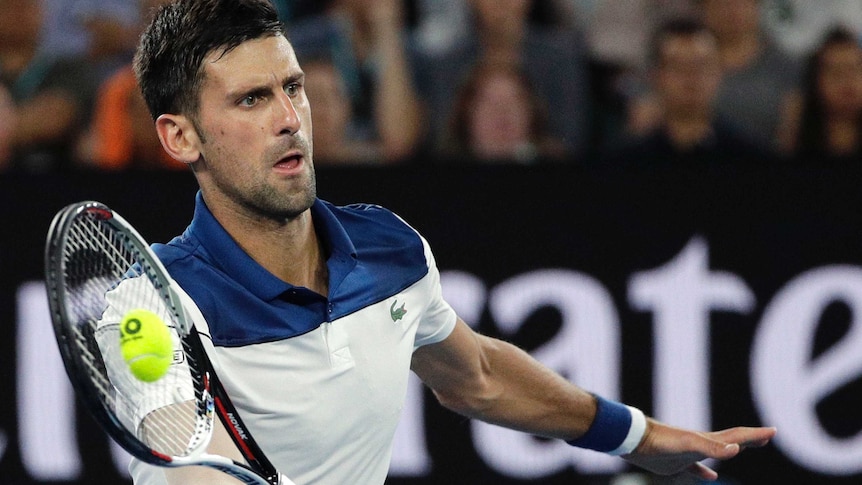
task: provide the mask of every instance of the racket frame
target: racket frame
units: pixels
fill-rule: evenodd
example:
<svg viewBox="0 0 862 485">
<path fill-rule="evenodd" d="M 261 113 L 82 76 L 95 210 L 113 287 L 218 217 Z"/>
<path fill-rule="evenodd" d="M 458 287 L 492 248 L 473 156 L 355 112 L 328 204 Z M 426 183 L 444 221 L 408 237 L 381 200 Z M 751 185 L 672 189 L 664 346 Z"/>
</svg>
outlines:
<svg viewBox="0 0 862 485">
<path fill-rule="evenodd" d="M 56 214 L 49 228 L 45 252 L 46 287 L 52 324 L 66 372 L 79 398 L 94 419 L 112 439 L 137 459 L 156 466 L 173 467 L 200 465 L 216 469 L 250 485 L 292 485 L 291 481 L 279 473 L 268 459 L 245 426 L 218 378 L 202 344 L 198 333 L 166 269 L 137 230 L 121 216 L 102 203 L 94 201 L 83 201 L 66 206 Z M 74 323 L 63 304 L 68 293 L 63 282 L 64 266 L 63 249 L 66 245 L 68 230 L 74 220 L 85 212 L 96 217 L 111 227 L 113 231 L 135 249 L 147 263 L 142 269 L 161 295 L 168 309 L 181 327 L 177 329 L 188 359 L 197 359 L 198 368 L 190 366 L 195 381 L 202 384 L 196 411 L 204 420 L 204 425 L 195 430 L 196 438 L 203 440 L 189 456 L 170 456 L 153 450 L 127 429 L 115 414 L 107 408 L 87 375 L 90 371 L 77 355 L 78 349 L 69 330 Z M 247 465 L 219 455 L 209 454 L 205 450 L 212 436 L 213 415 L 217 415 L 246 461 Z"/>
</svg>

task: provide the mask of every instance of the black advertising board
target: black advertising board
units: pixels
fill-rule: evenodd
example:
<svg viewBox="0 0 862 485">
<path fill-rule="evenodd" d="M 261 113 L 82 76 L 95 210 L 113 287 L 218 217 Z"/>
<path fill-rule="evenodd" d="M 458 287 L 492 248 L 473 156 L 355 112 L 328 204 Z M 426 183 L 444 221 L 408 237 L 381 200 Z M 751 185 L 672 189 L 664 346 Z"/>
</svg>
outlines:
<svg viewBox="0 0 862 485">
<path fill-rule="evenodd" d="M 746 166 L 683 168 L 486 167 L 418 164 L 382 168 L 319 168 L 319 196 L 336 203 L 367 202 L 383 205 L 398 213 L 429 240 L 441 271 L 445 296 L 466 320 L 484 333 L 513 341 L 553 368 L 591 390 L 626 401 L 674 425 L 720 428 L 737 425 L 775 425 L 780 437 L 766 449 L 749 451 L 718 468 L 725 483 L 784 483 L 851 484 L 862 480 L 862 285 L 862 195 L 859 190 L 862 170 L 856 167 Z M 77 484 L 124 483 L 123 456 L 92 428 L 88 417 L 75 405 L 59 360 L 44 357 L 56 352 L 41 292 L 43 242 L 52 215 L 65 204 L 82 199 L 101 200 L 122 214 L 151 242 L 163 242 L 183 230 L 190 219 L 196 185 L 190 173 L 77 174 L 0 177 L 0 319 L 8 334 L 0 354 L 2 387 L 8 390 L 0 416 L 0 484 L 70 483 Z M 440 408 L 417 382 L 413 382 L 394 447 L 391 485 L 611 483 L 617 475 L 632 472 L 618 460 L 466 420 Z"/>
</svg>

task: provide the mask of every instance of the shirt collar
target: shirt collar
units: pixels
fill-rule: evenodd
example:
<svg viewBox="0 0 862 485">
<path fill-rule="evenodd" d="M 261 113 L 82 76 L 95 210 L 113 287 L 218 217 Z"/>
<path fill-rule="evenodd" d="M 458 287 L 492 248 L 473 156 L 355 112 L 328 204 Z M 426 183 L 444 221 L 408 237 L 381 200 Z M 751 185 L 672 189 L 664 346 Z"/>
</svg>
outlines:
<svg viewBox="0 0 862 485">
<path fill-rule="evenodd" d="M 203 200 L 202 193 L 197 191 L 194 216 L 189 229 L 190 233 L 208 253 L 210 263 L 219 268 L 247 290 L 264 301 L 269 301 L 298 288 L 279 279 L 254 260 L 240 247 L 215 218 Z M 356 264 L 356 249 L 348 234 L 333 212 L 331 204 L 316 198 L 311 208 L 312 219 L 327 255 L 327 265 L 329 272 L 329 294 L 334 296 L 339 286 Z"/>
</svg>

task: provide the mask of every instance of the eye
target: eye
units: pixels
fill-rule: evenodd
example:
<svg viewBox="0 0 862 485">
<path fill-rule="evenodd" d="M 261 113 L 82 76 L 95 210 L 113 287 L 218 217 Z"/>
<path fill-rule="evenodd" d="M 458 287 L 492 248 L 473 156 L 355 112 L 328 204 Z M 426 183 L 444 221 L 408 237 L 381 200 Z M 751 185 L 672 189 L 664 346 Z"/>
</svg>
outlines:
<svg viewBox="0 0 862 485">
<path fill-rule="evenodd" d="M 299 92 L 301 86 L 297 83 L 291 83 L 287 85 L 286 85 L 284 89 L 285 93 L 289 96 L 292 97 L 296 96 Z"/>
<path fill-rule="evenodd" d="M 245 107 L 250 107 L 254 106 L 258 103 L 261 98 L 258 94 L 249 94 L 240 99 L 239 104 Z"/>
</svg>

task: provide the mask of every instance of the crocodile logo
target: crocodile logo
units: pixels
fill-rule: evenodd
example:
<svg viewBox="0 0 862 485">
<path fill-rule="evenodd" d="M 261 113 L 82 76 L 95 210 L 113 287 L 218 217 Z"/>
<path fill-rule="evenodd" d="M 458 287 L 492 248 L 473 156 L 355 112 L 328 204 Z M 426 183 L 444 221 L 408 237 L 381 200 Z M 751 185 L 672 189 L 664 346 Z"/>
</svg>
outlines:
<svg viewBox="0 0 862 485">
<path fill-rule="evenodd" d="M 405 308 L 406 303 L 403 303 L 400 308 L 396 308 L 397 302 L 397 298 L 393 303 L 390 308 L 390 315 L 394 323 L 398 321 L 398 320 L 402 319 L 407 312 Z"/>
</svg>

